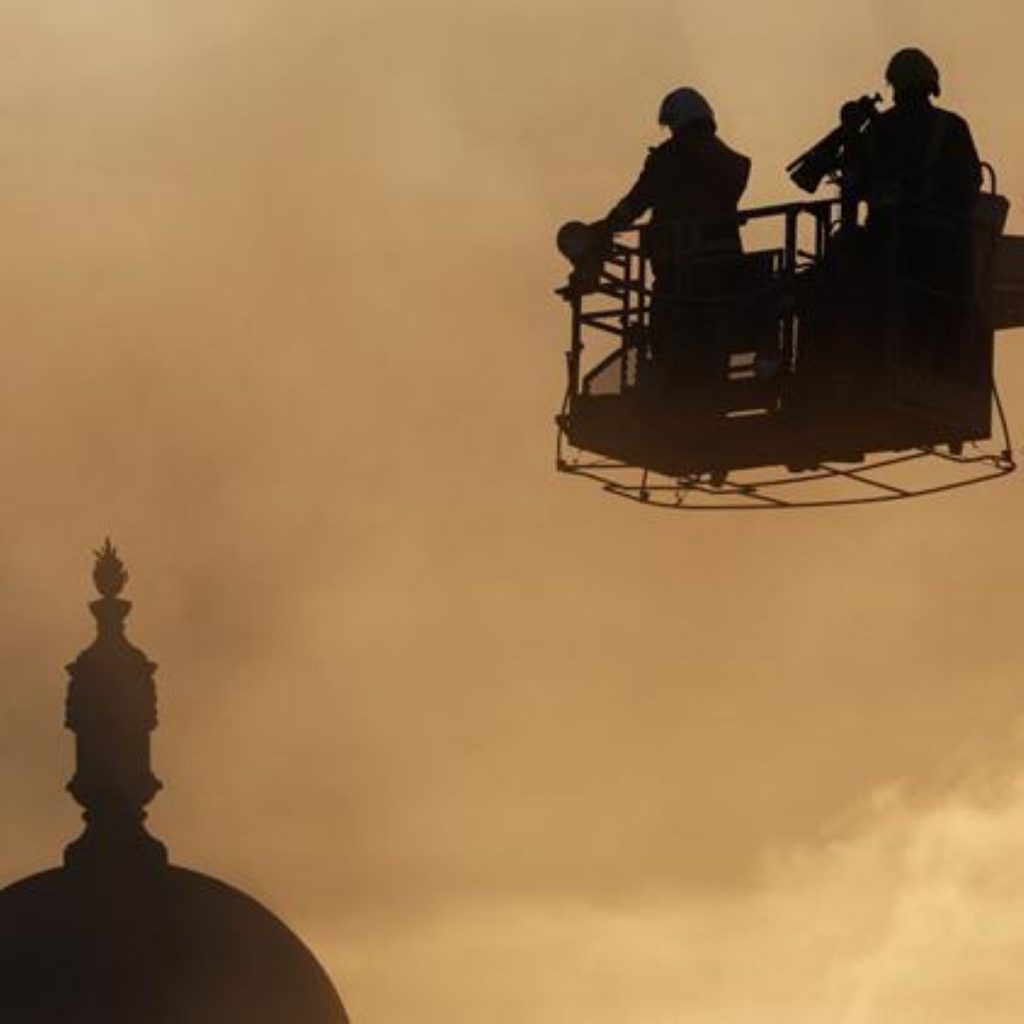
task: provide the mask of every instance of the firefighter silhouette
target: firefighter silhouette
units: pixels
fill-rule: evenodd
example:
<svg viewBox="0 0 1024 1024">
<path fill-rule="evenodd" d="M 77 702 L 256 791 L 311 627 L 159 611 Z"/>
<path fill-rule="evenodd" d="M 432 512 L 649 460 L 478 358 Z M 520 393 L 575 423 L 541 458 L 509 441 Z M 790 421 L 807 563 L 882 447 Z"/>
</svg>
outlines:
<svg viewBox="0 0 1024 1024">
<path fill-rule="evenodd" d="M 928 55 L 917 48 L 897 51 L 888 64 L 886 78 L 893 91 L 893 106 L 877 116 L 863 136 L 858 190 L 868 206 L 868 230 L 871 250 L 884 275 L 886 314 L 900 332 L 900 357 L 927 372 L 948 375 L 961 373 L 958 359 L 971 318 L 972 248 L 972 215 L 981 187 L 981 164 L 967 122 L 957 114 L 936 107 L 931 100 L 941 94 L 939 69 Z"/>
<path fill-rule="evenodd" d="M 749 178 L 751 161 L 730 148 L 718 136 L 714 112 L 708 101 L 694 88 L 680 87 L 666 95 L 659 108 L 658 122 L 669 130 L 671 136 L 660 145 L 651 149 L 641 172 L 631 189 L 612 209 L 602 223 L 608 232 L 625 229 L 650 210 L 651 218 L 644 231 L 654 277 L 651 326 L 653 352 L 661 380 L 677 384 L 701 378 L 700 361 L 707 348 L 704 342 L 714 326 L 697 308 L 680 302 L 695 286 L 693 273 L 686 273 L 693 263 L 719 255 L 740 254 L 741 248 L 737 217 L 738 205 Z M 705 273 L 702 282 L 704 288 L 715 288 L 714 274 Z"/>
</svg>

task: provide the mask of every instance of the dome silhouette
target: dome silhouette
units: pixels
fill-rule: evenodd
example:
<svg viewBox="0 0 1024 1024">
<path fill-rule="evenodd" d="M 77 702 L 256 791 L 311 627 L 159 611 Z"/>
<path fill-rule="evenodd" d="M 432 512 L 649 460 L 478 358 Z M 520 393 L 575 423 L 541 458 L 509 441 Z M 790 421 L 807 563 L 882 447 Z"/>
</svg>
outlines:
<svg viewBox="0 0 1024 1024">
<path fill-rule="evenodd" d="M 98 638 L 70 667 L 67 724 L 77 739 L 77 772 L 67 788 L 85 808 L 84 834 L 66 848 L 64 865 L 29 877 L 0 890 L 0 1020 L 36 1024 L 348 1024 L 345 1010 L 329 979 L 311 952 L 287 926 L 250 896 L 207 875 L 168 864 L 165 846 L 146 833 L 144 807 L 161 786 L 149 766 L 149 734 L 156 725 L 155 666 L 124 638 L 123 624 L 131 605 L 117 597 L 127 577 L 109 541 L 99 555 L 94 577 L 102 597 L 90 606 L 98 622 Z"/>
<path fill-rule="evenodd" d="M 0 892 L 0 948 L 3 961 L 3 987 L 0 998 L 3 1019 L 19 1022 L 174 1024 L 339 1024 L 347 1019 L 328 978 L 308 949 L 283 923 L 249 896 L 208 876 L 173 866 L 146 873 L 96 878 L 63 868 L 34 875 Z"/>
</svg>

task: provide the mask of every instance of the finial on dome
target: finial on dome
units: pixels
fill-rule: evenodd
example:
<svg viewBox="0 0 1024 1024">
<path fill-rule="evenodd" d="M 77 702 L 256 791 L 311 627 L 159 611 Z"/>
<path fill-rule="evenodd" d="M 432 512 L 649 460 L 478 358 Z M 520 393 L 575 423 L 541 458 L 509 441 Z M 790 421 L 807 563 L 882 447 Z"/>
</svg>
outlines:
<svg viewBox="0 0 1024 1024">
<path fill-rule="evenodd" d="M 98 624 L 96 640 L 68 666 L 69 677 L 65 725 L 76 735 L 76 771 L 67 788 L 85 811 L 86 831 L 64 851 L 67 865 L 165 865 L 166 849 L 145 831 L 145 808 L 161 787 L 150 765 L 150 735 L 157 725 L 156 696 L 153 674 L 156 666 L 125 638 L 125 621 L 132 603 L 118 597 L 129 577 L 109 538 L 95 554 L 93 580 L 101 597 L 88 605 Z"/>
<path fill-rule="evenodd" d="M 108 536 L 101 548 L 94 551 L 93 581 L 101 597 L 91 603 L 89 607 L 97 622 L 99 637 L 103 640 L 122 641 L 124 629 L 124 622 L 132 607 L 131 602 L 118 598 L 128 579 L 128 574 Z"/>
<path fill-rule="evenodd" d="M 94 583 L 101 596 L 109 598 L 117 597 L 121 592 L 129 578 L 122 561 L 118 558 L 116 549 L 108 537 L 101 549 L 94 551 L 96 561 L 93 572 Z"/>
</svg>

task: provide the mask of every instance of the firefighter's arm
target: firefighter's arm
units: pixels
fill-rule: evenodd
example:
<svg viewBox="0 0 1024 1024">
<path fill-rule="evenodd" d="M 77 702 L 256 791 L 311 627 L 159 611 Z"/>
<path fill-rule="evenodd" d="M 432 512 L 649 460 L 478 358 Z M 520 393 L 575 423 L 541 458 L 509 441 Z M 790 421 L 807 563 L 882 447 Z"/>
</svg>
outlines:
<svg viewBox="0 0 1024 1024">
<path fill-rule="evenodd" d="M 653 204 L 653 175 L 651 167 L 652 158 L 649 156 L 642 171 L 632 188 L 612 209 L 605 218 L 604 223 L 611 232 L 626 229 L 642 216 Z"/>
</svg>

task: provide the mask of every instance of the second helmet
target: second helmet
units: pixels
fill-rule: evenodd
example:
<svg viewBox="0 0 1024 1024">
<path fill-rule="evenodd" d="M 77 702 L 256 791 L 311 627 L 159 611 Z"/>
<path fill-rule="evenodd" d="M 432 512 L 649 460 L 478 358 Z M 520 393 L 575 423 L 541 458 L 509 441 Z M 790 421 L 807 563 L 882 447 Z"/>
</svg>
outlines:
<svg viewBox="0 0 1024 1024">
<path fill-rule="evenodd" d="M 907 48 L 899 51 L 891 58 L 886 70 L 886 80 L 895 89 L 913 88 L 919 86 L 928 86 L 931 93 L 936 96 L 940 95 L 940 76 L 938 68 L 929 56 L 918 48 Z"/>
</svg>

